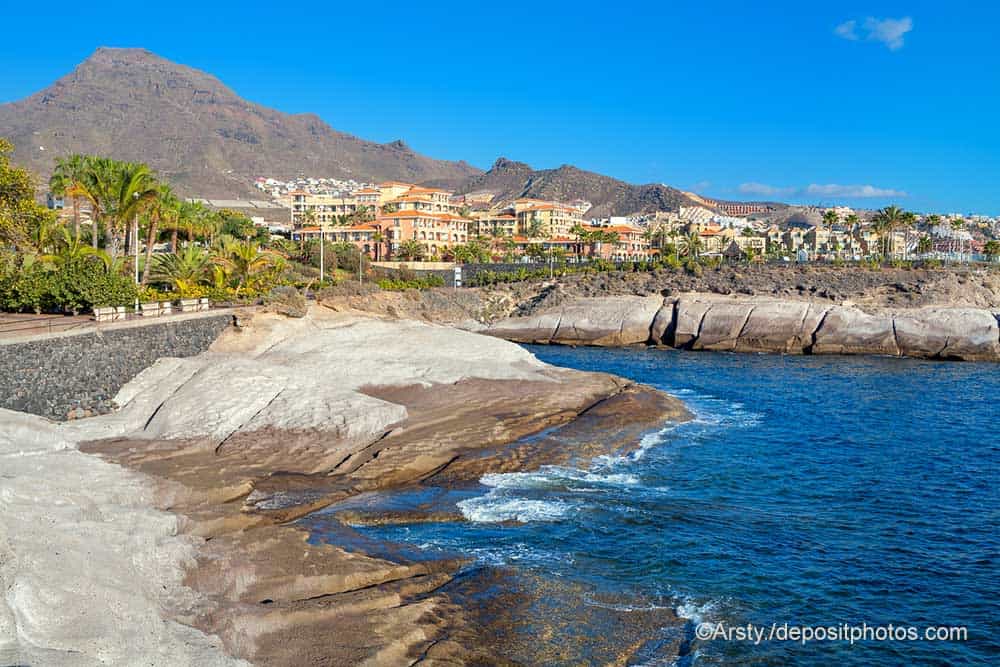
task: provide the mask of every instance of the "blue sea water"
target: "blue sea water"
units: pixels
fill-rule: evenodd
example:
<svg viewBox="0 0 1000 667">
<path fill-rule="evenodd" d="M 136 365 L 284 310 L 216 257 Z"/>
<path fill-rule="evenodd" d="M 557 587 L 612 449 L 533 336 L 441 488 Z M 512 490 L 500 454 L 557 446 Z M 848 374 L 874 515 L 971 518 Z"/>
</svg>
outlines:
<svg viewBox="0 0 1000 667">
<path fill-rule="evenodd" d="M 795 357 L 583 348 L 531 347 L 542 360 L 562 366 L 613 373 L 661 388 L 682 398 L 697 418 L 646 436 L 642 450 L 626 458 L 597 460 L 586 472 L 550 467 L 534 473 L 491 475 L 457 504 L 469 521 L 365 529 L 367 534 L 433 549 L 443 548 L 474 554 L 482 561 L 580 581 L 594 590 L 627 596 L 637 605 L 670 605 L 689 621 L 681 664 L 842 665 L 1000 665 L 1000 409 L 1000 367 L 992 364 L 946 363 L 871 357 Z M 759 642 L 698 638 L 694 631 L 701 622 L 711 629 L 741 626 L 862 626 L 960 626 L 968 629 L 966 641 Z"/>
</svg>

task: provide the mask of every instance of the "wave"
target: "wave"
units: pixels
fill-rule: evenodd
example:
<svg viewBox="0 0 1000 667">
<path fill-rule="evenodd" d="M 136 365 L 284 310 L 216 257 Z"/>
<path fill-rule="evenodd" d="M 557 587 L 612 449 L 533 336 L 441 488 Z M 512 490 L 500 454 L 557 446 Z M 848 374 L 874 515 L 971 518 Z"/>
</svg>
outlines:
<svg viewBox="0 0 1000 667">
<path fill-rule="evenodd" d="M 570 504 L 559 500 L 541 500 L 512 497 L 492 492 L 485 495 L 460 501 L 456 505 L 467 520 L 478 523 L 496 523 L 509 521 L 528 522 L 551 522 L 564 518 L 571 510 Z"/>
<path fill-rule="evenodd" d="M 727 400 L 686 388 L 680 388 L 660 387 L 665 391 L 671 394 L 684 397 L 685 407 L 693 414 L 694 418 L 689 424 L 743 428 L 759 425 L 763 418 L 762 414 L 748 410 L 742 402 Z"/>
<path fill-rule="evenodd" d="M 485 486 L 497 489 L 556 489 L 563 488 L 575 490 L 582 484 L 595 484 L 609 486 L 634 486 L 639 484 L 639 478 L 633 474 L 621 473 L 602 473 L 595 469 L 585 470 L 550 465 L 541 467 L 535 472 L 489 473 L 482 476 L 479 481 Z"/>
<path fill-rule="evenodd" d="M 673 607 L 666 605 L 659 605 L 654 603 L 634 604 L 623 604 L 603 602 L 595 599 L 589 595 L 585 595 L 582 599 L 585 605 L 627 613 L 662 610 L 669 610 Z"/>
<path fill-rule="evenodd" d="M 695 625 L 706 623 L 711 623 L 721 604 L 716 600 L 710 600 L 699 603 L 690 598 L 685 596 L 681 596 L 678 603 L 675 607 L 675 612 L 677 616 L 686 620 Z"/>
<path fill-rule="evenodd" d="M 456 505 L 467 520 L 480 523 L 512 521 L 527 522 L 550 522 L 564 519 L 579 505 L 557 497 L 535 498 L 524 497 L 520 492 L 540 492 L 594 493 L 610 488 L 626 488 L 638 486 L 641 482 L 635 474 L 616 472 L 605 472 L 606 466 L 585 470 L 549 465 L 532 472 L 490 473 L 483 475 L 478 481 L 491 489 L 484 495 L 459 501 Z"/>
</svg>

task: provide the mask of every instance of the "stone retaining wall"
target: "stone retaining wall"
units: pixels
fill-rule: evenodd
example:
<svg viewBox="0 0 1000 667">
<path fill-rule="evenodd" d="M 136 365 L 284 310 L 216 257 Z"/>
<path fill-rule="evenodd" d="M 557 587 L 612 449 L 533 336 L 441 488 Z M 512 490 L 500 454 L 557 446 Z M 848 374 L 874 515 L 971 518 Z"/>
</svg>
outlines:
<svg viewBox="0 0 1000 667">
<path fill-rule="evenodd" d="M 121 387 L 161 357 L 188 357 L 204 352 L 233 321 L 233 313 L 225 312 L 204 314 L 153 321 L 139 321 L 101 327 L 82 333 L 66 333 L 0 343 L 0 407 L 36 414 L 55 419 L 77 418 L 110 411 L 113 407 L 112 399 Z"/>
</svg>

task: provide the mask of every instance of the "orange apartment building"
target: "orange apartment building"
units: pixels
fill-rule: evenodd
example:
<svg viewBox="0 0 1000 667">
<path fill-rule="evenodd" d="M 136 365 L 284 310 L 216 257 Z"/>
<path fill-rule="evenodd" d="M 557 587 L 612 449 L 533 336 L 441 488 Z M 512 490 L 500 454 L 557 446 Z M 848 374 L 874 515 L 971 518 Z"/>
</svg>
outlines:
<svg viewBox="0 0 1000 667">
<path fill-rule="evenodd" d="M 383 231 L 392 254 L 396 254 L 404 241 L 415 240 L 423 246 L 425 257 L 432 257 L 440 254 L 447 248 L 468 243 L 470 236 L 470 226 L 474 221 L 448 212 L 436 212 L 408 209 L 382 214 L 377 220 L 377 224 Z"/>
</svg>

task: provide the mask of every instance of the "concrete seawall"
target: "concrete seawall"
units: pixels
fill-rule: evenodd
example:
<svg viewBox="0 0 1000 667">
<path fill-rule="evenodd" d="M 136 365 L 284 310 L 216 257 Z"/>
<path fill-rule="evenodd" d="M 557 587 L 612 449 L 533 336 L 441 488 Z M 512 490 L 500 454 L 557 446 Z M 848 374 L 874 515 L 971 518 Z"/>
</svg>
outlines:
<svg viewBox="0 0 1000 667">
<path fill-rule="evenodd" d="M 93 328 L 82 331 L 23 338 L 0 342 L 0 407 L 39 415 L 59 420 L 105 413 L 113 408 L 111 400 L 122 386 L 162 357 L 190 357 L 205 351 L 233 321 L 232 313 L 225 311 L 182 315 L 160 320 L 139 320 Z"/>
<path fill-rule="evenodd" d="M 979 361 L 1000 361 L 1000 314 L 985 309 L 936 307 L 868 313 L 852 306 L 756 297 L 725 297 L 713 295 L 691 294 L 674 298 L 625 296 L 615 297 L 581 298 L 529 317 L 504 319 L 480 331 L 482 333 L 524 343 L 614 346 L 641 344 L 663 345 L 681 349 L 798 354 L 880 354 L 922 358 Z"/>
</svg>

